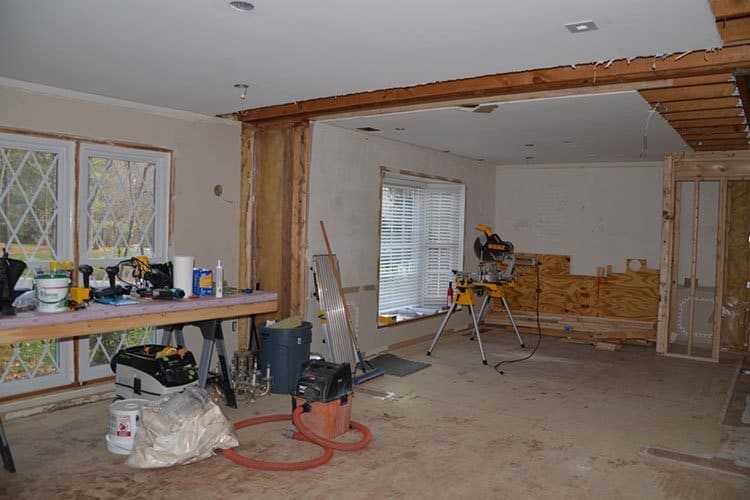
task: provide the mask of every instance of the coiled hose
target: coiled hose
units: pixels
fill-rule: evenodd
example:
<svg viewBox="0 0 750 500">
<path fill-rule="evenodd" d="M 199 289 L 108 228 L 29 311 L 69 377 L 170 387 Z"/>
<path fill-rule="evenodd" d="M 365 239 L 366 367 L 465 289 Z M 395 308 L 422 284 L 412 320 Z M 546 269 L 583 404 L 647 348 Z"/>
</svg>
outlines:
<svg viewBox="0 0 750 500">
<path fill-rule="evenodd" d="M 310 460 L 294 462 L 275 462 L 263 461 L 244 456 L 231 449 L 223 450 L 224 456 L 237 463 L 251 468 L 275 471 L 289 471 L 309 469 L 325 464 L 332 458 L 334 449 L 344 451 L 356 451 L 364 448 L 372 441 L 372 435 L 369 429 L 364 425 L 354 421 L 350 421 L 350 426 L 360 432 L 363 436 L 361 440 L 353 443 L 342 443 L 330 440 L 315 434 L 307 427 L 302 422 L 301 416 L 304 412 L 303 406 L 298 406 L 291 415 L 283 414 L 260 417 L 239 421 L 234 424 L 235 430 L 259 424 L 277 421 L 292 421 L 299 431 L 292 433 L 290 437 L 315 444 L 324 449 L 324 453 L 318 457 Z"/>
</svg>

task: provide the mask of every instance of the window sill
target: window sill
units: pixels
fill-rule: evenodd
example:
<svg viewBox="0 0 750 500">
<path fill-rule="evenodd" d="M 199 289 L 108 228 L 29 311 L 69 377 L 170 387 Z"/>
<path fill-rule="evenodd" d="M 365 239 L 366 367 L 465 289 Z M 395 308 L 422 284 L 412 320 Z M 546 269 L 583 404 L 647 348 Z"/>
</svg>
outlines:
<svg viewBox="0 0 750 500">
<path fill-rule="evenodd" d="M 377 329 L 379 329 L 395 327 L 436 317 L 445 315 L 449 309 L 441 309 L 433 313 L 427 314 L 423 314 L 416 317 L 410 318 L 404 317 L 406 318 L 395 320 L 390 320 L 393 322 L 385 323 L 381 323 L 379 319 L 377 326 Z M 387 317 L 387 315 L 380 315 L 379 318 L 383 317 Z"/>
</svg>

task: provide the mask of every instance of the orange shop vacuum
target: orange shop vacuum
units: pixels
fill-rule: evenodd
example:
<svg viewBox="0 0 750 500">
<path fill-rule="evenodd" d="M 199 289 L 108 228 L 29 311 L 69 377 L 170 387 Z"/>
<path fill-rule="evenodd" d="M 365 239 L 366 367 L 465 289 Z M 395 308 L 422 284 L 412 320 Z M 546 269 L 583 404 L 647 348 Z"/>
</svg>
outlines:
<svg viewBox="0 0 750 500">
<path fill-rule="evenodd" d="M 273 415 L 240 421 L 234 424 L 235 430 L 254 425 L 276 421 L 292 421 L 297 430 L 281 432 L 285 436 L 316 444 L 323 449 L 323 453 L 315 459 L 291 463 L 262 461 L 241 455 L 232 449 L 223 450 L 223 454 L 232 461 L 253 468 L 268 470 L 301 470 L 319 466 L 329 461 L 333 455 L 333 450 L 350 451 L 362 450 L 372 441 L 372 434 L 367 427 L 351 419 L 353 396 L 351 366 L 347 363 L 338 364 L 315 360 L 304 362 L 297 385 L 292 393 L 292 414 Z M 351 428 L 361 433 L 362 438 L 355 442 L 339 442 L 334 439 L 348 432 Z"/>
</svg>

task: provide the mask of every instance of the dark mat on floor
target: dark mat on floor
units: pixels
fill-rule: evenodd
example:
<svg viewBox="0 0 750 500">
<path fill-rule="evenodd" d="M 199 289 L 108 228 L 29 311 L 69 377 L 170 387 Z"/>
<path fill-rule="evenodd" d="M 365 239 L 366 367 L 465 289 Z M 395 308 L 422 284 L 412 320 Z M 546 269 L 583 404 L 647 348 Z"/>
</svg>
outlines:
<svg viewBox="0 0 750 500">
<path fill-rule="evenodd" d="M 407 360 L 391 354 L 382 354 L 373 359 L 369 360 L 369 363 L 376 368 L 383 370 L 386 374 L 401 377 L 414 373 L 430 366 L 432 364 Z"/>
</svg>

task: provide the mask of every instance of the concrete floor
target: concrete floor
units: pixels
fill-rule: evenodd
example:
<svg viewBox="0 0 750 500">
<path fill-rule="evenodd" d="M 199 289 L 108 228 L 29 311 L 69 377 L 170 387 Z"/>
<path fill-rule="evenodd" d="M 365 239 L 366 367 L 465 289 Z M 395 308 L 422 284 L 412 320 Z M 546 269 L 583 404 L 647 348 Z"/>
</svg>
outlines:
<svg viewBox="0 0 750 500">
<path fill-rule="evenodd" d="M 218 456 L 193 465 L 148 471 L 128 469 L 121 457 L 109 454 L 104 443 L 109 405 L 102 402 L 8 422 L 6 426 L 18 470 L 15 475 L 0 470 L 0 498 L 248 498 L 252 495 L 274 498 L 429 498 L 618 499 L 726 499 L 750 497 L 750 479 L 647 456 L 642 451 L 651 445 L 709 457 L 717 453 L 722 441 L 721 417 L 738 363 L 709 364 L 656 356 L 651 349 L 630 346 L 615 352 L 599 351 L 588 345 L 567 344 L 545 337 L 537 354 L 529 361 L 508 366 L 503 377 L 480 363 L 477 345 L 462 335 L 443 338 L 430 359 L 424 355 L 426 344 L 397 350 L 398 356 L 434 363 L 430 368 L 403 378 L 385 376 L 367 383 L 368 394 L 362 391 L 354 399 L 354 419 L 370 426 L 375 439 L 365 452 L 336 452 L 331 462 L 317 469 L 300 472 L 268 472 L 246 469 Z M 310 458 L 318 453 L 317 447 L 280 437 L 283 424 L 240 430 L 241 451 L 261 458 L 278 460 Z M 239 410 L 225 409 L 230 421 L 257 415 L 289 412 L 289 397 L 274 396 L 255 403 L 241 402 Z M 489 332 L 483 335 L 490 362 L 515 357 L 521 352 L 511 335 Z M 372 390 L 395 393 L 392 400 L 374 398 Z M 525 340 L 533 346 L 534 338 L 528 335 Z"/>
</svg>

